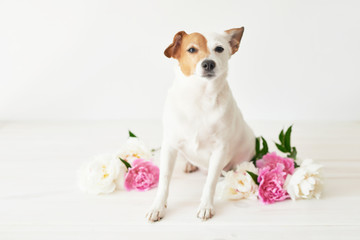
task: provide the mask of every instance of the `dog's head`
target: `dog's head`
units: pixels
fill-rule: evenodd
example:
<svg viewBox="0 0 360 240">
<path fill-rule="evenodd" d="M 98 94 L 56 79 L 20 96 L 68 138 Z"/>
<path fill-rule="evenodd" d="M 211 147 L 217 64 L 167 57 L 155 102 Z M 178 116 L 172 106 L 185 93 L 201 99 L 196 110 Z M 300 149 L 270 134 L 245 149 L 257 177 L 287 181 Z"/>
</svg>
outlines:
<svg viewBox="0 0 360 240">
<path fill-rule="evenodd" d="M 238 51 L 239 45 L 244 31 L 244 27 L 227 30 L 221 34 L 206 34 L 194 33 L 188 34 L 183 31 L 177 33 L 174 37 L 173 42 L 163 53 L 169 58 L 173 58 L 178 60 L 180 69 L 185 76 L 190 76 L 195 75 L 209 80 L 213 79 L 227 71 L 228 61 L 231 56 Z"/>
</svg>

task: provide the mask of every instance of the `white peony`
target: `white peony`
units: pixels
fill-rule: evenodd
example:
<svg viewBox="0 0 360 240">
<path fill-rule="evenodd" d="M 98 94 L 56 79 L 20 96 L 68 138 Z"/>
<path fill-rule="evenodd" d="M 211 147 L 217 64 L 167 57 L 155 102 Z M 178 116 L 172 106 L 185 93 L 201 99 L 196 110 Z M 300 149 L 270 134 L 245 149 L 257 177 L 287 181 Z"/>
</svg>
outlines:
<svg viewBox="0 0 360 240">
<path fill-rule="evenodd" d="M 294 175 L 288 175 L 285 184 L 285 188 L 289 194 L 292 200 L 301 199 L 309 199 L 314 198 L 319 199 L 321 194 L 322 183 L 319 169 L 320 170 L 322 166 L 319 164 L 314 163 L 312 159 L 304 159 L 299 167 L 295 169 Z"/>
<path fill-rule="evenodd" d="M 79 171 L 79 186 L 82 191 L 94 194 L 106 193 L 110 193 L 115 190 L 118 182 L 119 189 L 123 185 L 126 168 L 124 164 L 114 155 L 100 155 L 95 157 L 92 161 L 88 163 L 83 165 Z"/>
<path fill-rule="evenodd" d="M 125 181 L 125 176 L 127 172 L 127 169 L 125 165 L 121 162 L 120 164 L 121 164 L 119 173 L 117 179 L 115 180 L 116 186 L 117 189 L 121 190 L 125 189 L 124 185 Z M 120 160 L 118 159 L 120 158 L 116 157 L 117 160 Z"/>
<path fill-rule="evenodd" d="M 152 153 L 150 149 L 141 141 L 137 138 L 133 137 L 129 137 L 126 142 L 120 149 L 117 155 L 117 157 L 119 157 L 127 161 L 131 164 L 132 164 L 133 160 L 141 158 L 141 159 L 150 160 L 152 157 Z"/>
<path fill-rule="evenodd" d="M 258 187 L 251 177 L 246 171 L 249 171 L 258 174 L 257 168 L 250 162 L 244 162 L 236 167 L 235 171 L 231 170 L 227 172 L 223 172 L 224 177 L 223 181 L 218 183 L 217 190 L 217 195 L 224 199 L 238 200 L 239 199 L 257 199 L 258 191 Z"/>
</svg>

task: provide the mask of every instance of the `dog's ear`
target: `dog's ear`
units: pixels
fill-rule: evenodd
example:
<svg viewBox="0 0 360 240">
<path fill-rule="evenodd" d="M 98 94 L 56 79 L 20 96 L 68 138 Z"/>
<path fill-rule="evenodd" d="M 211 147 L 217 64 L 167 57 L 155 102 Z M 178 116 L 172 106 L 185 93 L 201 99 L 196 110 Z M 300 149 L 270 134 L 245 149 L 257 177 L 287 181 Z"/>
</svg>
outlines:
<svg viewBox="0 0 360 240">
<path fill-rule="evenodd" d="M 174 35 L 173 43 L 172 43 L 165 49 L 164 53 L 166 57 L 171 58 L 171 57 L 175 58 L 175 59 L 179 57 L 179 51 L 181 44 L 182 39 L 184 35 L 187 35 L 185 31 L 181 31 Z"/>
<path fill-rule="evenodd" d="M 232 51 L 232 54 L 236 53 L 238 51 L 241 39 L 243 35 L 244 29 L 244 27 L 240 27 L 242 28 L 235 28 L 227 30 L 225 32 L 230 35 L 230 39 L 229 43 L 231 47 Z"/>
</svg>

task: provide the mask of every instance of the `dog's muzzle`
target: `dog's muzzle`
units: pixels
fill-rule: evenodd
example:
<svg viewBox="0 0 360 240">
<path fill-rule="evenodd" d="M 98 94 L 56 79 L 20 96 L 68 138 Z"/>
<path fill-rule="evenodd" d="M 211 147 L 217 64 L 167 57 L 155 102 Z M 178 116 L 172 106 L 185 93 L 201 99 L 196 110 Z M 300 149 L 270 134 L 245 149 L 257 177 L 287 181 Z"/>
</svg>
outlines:
<svg viewBox="0 0 360 240">
<path fill-rule="evenodd" d="M 203 75 L 205 77 L 211 77 L 215 76 L 215 74 L 213 70 L 215 69 L 216 65 L 216 63 L 212 60 L 204 60 L 201 65 L 204 72 Z"/>
</svg>

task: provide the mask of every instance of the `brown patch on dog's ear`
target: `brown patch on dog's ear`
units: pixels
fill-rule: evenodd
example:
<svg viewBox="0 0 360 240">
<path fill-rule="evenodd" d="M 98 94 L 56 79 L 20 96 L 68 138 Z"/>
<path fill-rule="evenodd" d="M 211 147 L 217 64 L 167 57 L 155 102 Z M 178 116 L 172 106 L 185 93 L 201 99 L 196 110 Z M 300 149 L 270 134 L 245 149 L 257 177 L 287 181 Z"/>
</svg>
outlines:
<svg viewBox="0 0 360 240">
<path fill-rule="evenodd" d="M 244 29 L 244 27 L 240 27 L 242 28 L 235 28 L 224 31 L 227 33 L 231 36 L 229 43 L 232 49 L 232 54 L 236 53 L 238 51 L 240 42 L 243 35 Z"/>
<path fill-rule="evenodd" d="M 165 50 L 164 53 L 166 57 L 170 58 L 172 57 L 176 59 L 179 57 L 179 51 L 181 44 L 182 39 L 184 35 L 187 35 L 185 31 L 181 31 L 174 35 L 173 43 L 168 46 Z"/>
</svg>

